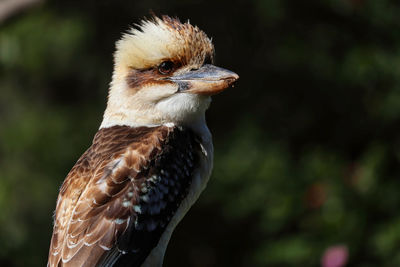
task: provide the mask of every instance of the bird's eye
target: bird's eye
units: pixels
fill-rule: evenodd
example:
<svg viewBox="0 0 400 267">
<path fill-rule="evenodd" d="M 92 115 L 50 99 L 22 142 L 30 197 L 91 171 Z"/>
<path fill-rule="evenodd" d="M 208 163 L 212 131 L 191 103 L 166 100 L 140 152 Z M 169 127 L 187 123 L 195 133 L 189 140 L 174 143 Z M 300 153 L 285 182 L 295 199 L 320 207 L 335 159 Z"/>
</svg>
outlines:
<svg viewBox="0 0 400 267">
<path fill-rule="evenodd" d="M 171 61 L 165 61 L 163 62 L 159 65 L 158 70 L 161 74 L 165 75 L 170 73 L 173 69 L 174 67 L 174 63 Z"/>
<path fill-rule="evenodd" d="M 212 64 L 212 58 L 210 54 L 207 54 L 204 60 L 204 61 L 203 65 L 208 64 Z"/>
</svg>

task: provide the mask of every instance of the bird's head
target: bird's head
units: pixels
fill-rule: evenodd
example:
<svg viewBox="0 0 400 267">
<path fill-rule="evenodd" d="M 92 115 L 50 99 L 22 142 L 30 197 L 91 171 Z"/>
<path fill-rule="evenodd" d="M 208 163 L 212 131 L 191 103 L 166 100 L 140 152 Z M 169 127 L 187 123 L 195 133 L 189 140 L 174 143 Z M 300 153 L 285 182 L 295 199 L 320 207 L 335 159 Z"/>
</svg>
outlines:
<svg viewBox="0 0 400 267">
<path fill-rule="evenodd" d="M 134 126 L 138 125 L 171 123 L 184 124 L 203 116 L 210 102 L 210 96 L 220 92 L 231 85 L 234 81 L 238 79 L 238 75 L 232 72 L 213 65 L 214 49 L 212 42 L 203 31 L 187 22 L 183 24 L 177 19 L 165 16 L 161 18 L 155 17 L 151 20 L 144 21 L 136 28 L 132 29 L 117 42 L 114 58 L 115 62 L 113 77 L 110 89 L 107 107 L 101 127 L 107 127 L 118 124 L 122 124 Z"/>
</svg>

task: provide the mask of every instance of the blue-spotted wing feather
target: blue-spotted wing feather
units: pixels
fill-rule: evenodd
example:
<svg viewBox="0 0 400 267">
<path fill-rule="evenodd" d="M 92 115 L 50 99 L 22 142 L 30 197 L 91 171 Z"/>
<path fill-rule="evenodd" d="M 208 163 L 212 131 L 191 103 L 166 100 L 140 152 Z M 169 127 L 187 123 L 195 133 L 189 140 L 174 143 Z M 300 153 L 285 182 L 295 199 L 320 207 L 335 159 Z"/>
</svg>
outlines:
<svg viewBox="0 0 400 267">
<path fill-rule="evenodd" d="M 153 248 L 157 245 L 159 240 L 165 229 L 177 210 L 183 199 L 187 196 L 192 179 L 192 176 L 198 163 L 198 159 L 200 151 L 200 146 L 195 136 L 189 130 L 176 129 L 170 136 L 161 153 L 152 162 L 148 170 L 148 175 L 142 180 L 140 185 L 139 202 L 137 206 L 139 212 L 135 216 L 135 220 L 133 220 L 125 232 L 120 237 L 117 244 L 110 253 L 105 255 L 103 261 L 100 266 L 110 266 L 110 262 L 115 266 L 140 266 Z"/>
<path fill-rule="evenodd" d="M 77 162 L 62 185 L 56 207 L 54 229 L 49 254 L 48 266 L 140 266 L 153 248 L 157 245 L 162 234 L 188 192 L 192 180 L 192 176 L 199 163 L 200 145 L 195 135 L 188 129 L 166 126 L 133 128 L 126 126 L 115 126 L 101 129 L 96 135 L 92 145 Z"/>
</svg>

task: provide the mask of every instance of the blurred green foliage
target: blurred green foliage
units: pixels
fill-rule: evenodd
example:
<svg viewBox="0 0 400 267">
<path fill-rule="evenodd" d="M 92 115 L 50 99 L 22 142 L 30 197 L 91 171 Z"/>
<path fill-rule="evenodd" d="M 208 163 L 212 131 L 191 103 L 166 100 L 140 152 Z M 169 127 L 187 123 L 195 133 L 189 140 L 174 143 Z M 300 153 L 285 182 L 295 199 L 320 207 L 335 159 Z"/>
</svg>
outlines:
<svg viewBox="0 0 400 267">
<path fill-rule="evenodd" d="M 73 164 L 88 146 L 101 120 L 111 75 L 114 44 L 122 32 L 152 10 L 158 14 L 178 15 L 182 20 L 189 19 L 213 37 L 217 53 L 217 64 L 236 71 L 241 77 L 237 86 L 215 97 L 208 114 L 209 126 L 214 135 L 215 151 L 215 168 L 207 190 L 176 230 L 167 251 L 165 266 L 318 266 L 324 250 L 337 244 L 347 246 L 349 253 L 349 266 L 400 266 L 400 167 L 400 3 L 388 0 L 361 0 L 297 1 L 293 0 L 211 1 L 163 1 L 155 0 L 139 3 L 132 1 L 58 1 L 52 0 L 2 22 L 0 32 L 0 266 L 41 266 L 45 265 L 52 226 L 52 217 L 59 186 Z"/>
</svg>

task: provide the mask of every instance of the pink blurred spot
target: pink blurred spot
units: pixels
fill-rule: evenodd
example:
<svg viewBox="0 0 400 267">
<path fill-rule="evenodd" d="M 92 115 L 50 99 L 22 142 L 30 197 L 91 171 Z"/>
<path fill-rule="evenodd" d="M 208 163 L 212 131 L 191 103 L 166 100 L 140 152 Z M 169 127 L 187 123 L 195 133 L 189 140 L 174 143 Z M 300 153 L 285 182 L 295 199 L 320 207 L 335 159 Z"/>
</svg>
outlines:
<svg viewBox="0 0 400 267">
<path fill-rule="evenodd" d="M 326 249 L 322 257 L 321 262 L 321 266 L 324 267 L 341 267 L 345 266 L 348 260 L 348 250 L 347 246 L 343 245 L 338 245 L 336 246 L 332 246 Z"/>
</svg>

